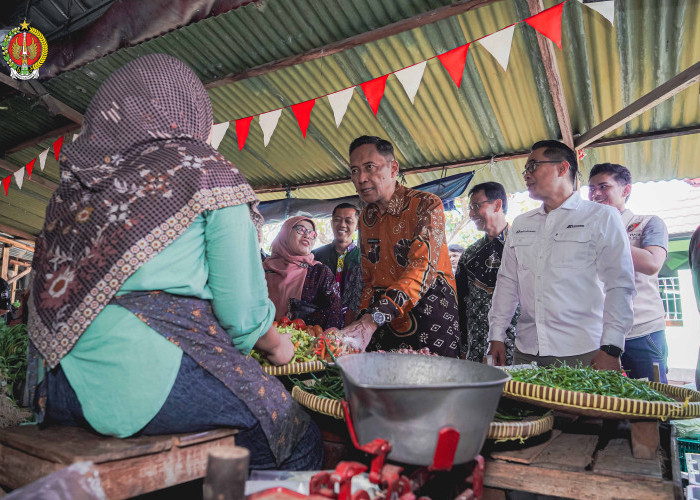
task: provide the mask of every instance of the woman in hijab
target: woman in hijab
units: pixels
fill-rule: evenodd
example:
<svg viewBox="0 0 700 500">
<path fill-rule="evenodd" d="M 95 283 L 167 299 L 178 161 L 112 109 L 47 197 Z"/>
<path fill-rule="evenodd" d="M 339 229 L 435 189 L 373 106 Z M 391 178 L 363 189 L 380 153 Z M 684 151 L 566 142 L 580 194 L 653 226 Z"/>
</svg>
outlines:
<svg viewBox="0 0 700 500">
<path fill-rule="evenodd" d="M 303 216 L 297 216 L 286 220 L 271 247 L 271 256 L 263 262 L 269 295 L 275 305 L 277 322 L 285 316 L 291 319 L 302 319 L 307 325 L 318 325 L 325 329 L 331 327 L 342 328 L 343 324 L 342 304 L 339 287 L 331 270 L 322 263 L 315 261 L 311 251 L 317 235 L 313 221 Z"/>
<path fill-rule="evenodd" d="M 28 372 L 38 422 L 88 426 L 102 434 L 120 437 L 200 431 L 220 427 L 238 427 L 237 444 L 251 449 L 250 468 L 318 469 L 322 460 L 319 431 L 276 378 L 265 376 L 257 362 L 247 355 L 254 346 L 274 364 L 288 363 L 294 353 L 290 339 L 273 328 L 274 304 L 269 300 L 259 259 L 256 225 L 261 221 L 254 192 L 237 169 L 208 144 L 212 128 L 212 109 L 206 89 L 188 66 L 171 56 L 156 54 L 135 59 L 114 73 L 101 86 L 88 107 L 78 140 L 64 147 L 61 158 L 61 183 L 47 207 L 45 224 L 36 247 L 29 319 L 30 365 Z"/>
</svg>

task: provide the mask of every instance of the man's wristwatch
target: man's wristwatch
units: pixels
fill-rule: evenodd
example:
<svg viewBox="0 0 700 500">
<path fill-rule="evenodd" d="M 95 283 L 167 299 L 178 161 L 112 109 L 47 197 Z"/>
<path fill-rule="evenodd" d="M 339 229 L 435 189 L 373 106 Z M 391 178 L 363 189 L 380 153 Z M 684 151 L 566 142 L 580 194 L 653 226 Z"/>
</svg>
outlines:
<svg viewBox="0 0 700 500">
<path fill-rule="evenodd" d="M 616 346 L 612 345 L 602 345 L 601 347 L 600 345 L 600 350 L 612 356 L 617 358 L 621 357 L 622 353 L 623 353 L 622 349 Z"/>
<path fill-rule="evenodd" d="M 383 325 L 386 321 L 386 317 L 383 313 L 379 311 L 375 311 L 372 315 L 372 318 L 375 324 L 379 327 Z"/>
</svg>

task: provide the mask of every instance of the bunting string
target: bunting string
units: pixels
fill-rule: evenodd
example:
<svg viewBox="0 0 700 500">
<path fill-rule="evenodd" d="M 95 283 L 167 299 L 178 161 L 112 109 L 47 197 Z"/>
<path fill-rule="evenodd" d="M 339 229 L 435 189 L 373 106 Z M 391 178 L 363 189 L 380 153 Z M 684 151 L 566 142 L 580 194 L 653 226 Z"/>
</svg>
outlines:
<svg viewBox="0 0 700 500">
<path fill-rule="evenodd" d="M 242 150 L 245 146 L 253 119 L 258 116 L 258 123 L 263 133 L 263 143 L 266 148 L 276 128 L 283 109 L 289 108 L 295 116 L 304 139 L 310 123 L 312 111 L 317 100 L 326 97 L 333 111 L 336 127 L 340 126 L 356 87 L 360 87 L 371 110 L 376 117 L 385 92 L 387 79 L 393 74 L 401 83 L 409 99 L 413 103 L 424 74 L 427 63 L 434 59 L 438 59 L 458 89 L 461 85 L 470 47 L 476 42 L 490 53 L 502 68 L 507 71 L 515 26 L 522 24 L 527 24 L 557 45 L 561 50 L 561 27 L 564 4 L 573 0 L 565 0 L 560 3 L 539 13 L 505 27 L 495 32 L 473 40 L 453 49 L 373 79 L 302 102 L 241 118 L 215 124 L 212 133 L 212 146 L 217 149 L 225 136 L 233 120 L 238 149 Z M 61 135 L 52 145 L 14 173 L 2 178 L 2 186 L 7 197 L 13 175 L 19 189 L 22 188 L 25 174 L 31 179 L 33 168 L 38 157 L 40 168 L 43 172 L 49 150 L 53 149 L 55 159 L 58 161 L 64 139 Z M 578 2 L 598 12 L 614 26 L 614 0 L 606 0 L 590 3 Z M 72 141 L 77 138 L 79 134 L 73 134 Z"/>
</svg>

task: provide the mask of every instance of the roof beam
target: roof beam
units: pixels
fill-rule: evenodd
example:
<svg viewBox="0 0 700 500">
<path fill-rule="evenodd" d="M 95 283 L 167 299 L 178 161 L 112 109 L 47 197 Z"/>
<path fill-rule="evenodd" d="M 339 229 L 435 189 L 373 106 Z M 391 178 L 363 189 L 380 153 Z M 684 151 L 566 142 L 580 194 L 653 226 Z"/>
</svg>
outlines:
<svg viewBox="0 0 700 500">
<path fill-rule="evenodd" d="M 0 235 L 0 242 L 4 243 L 6 246 L 14 246 L 20 249 L 25 250 L 30 252 L 34 252 L 35 248 L 19 241 L 4 237 Z"/>
<path fill-rule="evenodd" d="M 560 74 L 556 59 L 552 42 L 539 32 L 536 35 L 552 98 L 563 142 L 573 149 L 574 143 L 573 132 Z M 542 0 L 528 0 L 528 5 L 531 15 L 535 15 L 543 11 L 544 8 Z"/>
<path fill-rule="evenodd" d="M 0 232 L 7 234 L 26 240 L 33 242 L 36 240 L 36 236 L 28 233 L 0 223 Z"/>
<path fill-rule="evenodd" d="M 0 82 L 17 90 L 26 96 L 37 99 L 53 115 L 61 115 L 80 125 L 83 123 L 83 115 L 71 107 L 49 94 L 47 90 L 42 84 L 35 80 L 16 80 L 5 74 L 0 71 Z"/>
<path fill-rule="evenodd" d="M 575 143 L 577 150 L 587 146 L 628 122 L 639 115 L 674 96 L 700 80 L 700 61 L 696 63 L 643 96 L 577 138 Z"/>
<path fill-rule="evenodd" d="M 475 9 L 491 4 L 500 0 L 459 0 L 450 5 L 441 7 L 388 25 L 316 48 L 304 53 L 277 60 L 247 69 L 239 73 L 232 74 L 205 84 L 206 89 L 215 88 L 238 81 L 254 77 L 327 56 L 368 43 L 372 42 L 423 26 Z"/>
<path fill-rule="evenodd" d="M 41 143 L 47 140 L 54 139 L 60 136 L 67 134 L 80 128 L 80 125 L 76 123 L 64 126 L 23 142 L 7 150 L 6 153 L 9 154 L 17 152 Z"/>
<path fill-rule="evenodd" d="M 59 185 L 49 180 L 43 178 L 37 175 L 34 175 L 26 180 L 29 182 L 41 186 L 52 191 L 56 190 Z M 0 159 L 0 172 L 6 172 L 4 173 L 14 174 L 18 170 L 22 168 L 21 166 L 17 166 L 5 160 Z"/>
<path fill-rule="evenodd" d="M 700 133 L 700 126 L 690 126 L 675 129 L 671 129 L 633 134 L 625 136 L 599 139 L 587 145 L 587 147 L 590 148 L 602 147 L 658 139 L 674 137 Z"/>
<path fill-rule="evenodd" d="M 449 169 L 483 164 L 492 161 L 496 162 L 503 161 L 507 161 L 522 158 L 526 158 L 530 152 L 519 152 L 490 157 L 492 156 L 471 159 L 448 163 L 438 164 L 400 171 L 400 174 L 407 175 L 429 172 L 445 169 Z M 324 181 L 316 181 L 297 184 L 293 186 L 266 186 L 254 187 L 255 193 L 266 193 L 285 192 L 289 189 L 294 190 L 303 188 L 320 187 L 350 182 L 350 177 L 343 178 Z"/>
</svg>

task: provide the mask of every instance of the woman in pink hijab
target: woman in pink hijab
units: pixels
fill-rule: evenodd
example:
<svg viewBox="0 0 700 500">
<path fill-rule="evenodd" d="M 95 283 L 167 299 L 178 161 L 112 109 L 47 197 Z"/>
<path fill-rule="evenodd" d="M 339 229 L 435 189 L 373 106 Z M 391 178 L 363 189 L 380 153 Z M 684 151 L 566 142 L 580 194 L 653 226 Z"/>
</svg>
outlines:
<svg viewBox="0 0 700 500">
<path fill-rule="evenodd" d="M 325 329 L 331 327 L 342 328 L 343 322 L 342 305 L 339 287 L 331 270 L 325 265 L 314 260 L 311 250 L 314 245 L 317 235 L 313 221 L 303 216 L 297 216 L 286 220 L 271 247 L 271 256 L 264 261 L 263 265 L 267 282 L 269 296 L 276 308 L 275 320 L 279 321 L 284 315 L 291 319 L 301 319 L 310 325 L 318 325 Z"/>
</svg>

